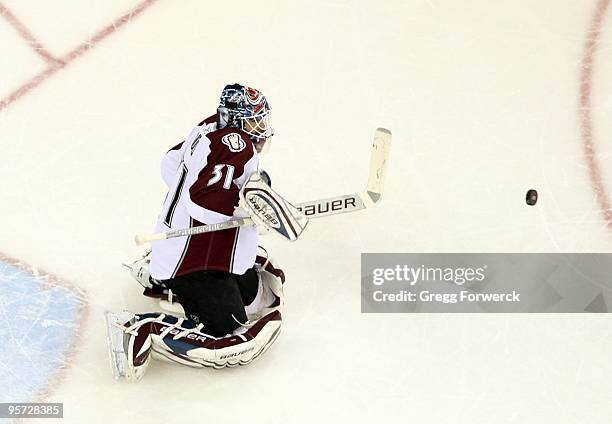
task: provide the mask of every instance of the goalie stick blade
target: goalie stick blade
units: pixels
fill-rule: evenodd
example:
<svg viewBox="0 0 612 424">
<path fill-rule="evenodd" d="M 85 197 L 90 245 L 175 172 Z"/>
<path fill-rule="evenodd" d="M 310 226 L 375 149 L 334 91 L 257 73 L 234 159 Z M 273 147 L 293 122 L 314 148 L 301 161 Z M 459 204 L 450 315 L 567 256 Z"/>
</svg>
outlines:
<svg viewBox="0 0 612 424">
<path fill-rule="evenodd" d="M 367 196 L 372 203 L 371 205 L 367 198 L 365 200 L 366 206 L 370 206 L 380 200 L 382 196 L 386 174 L 387 166 L 392 136 L 391 132 L 384 128 L 378 128 L 375 132 L 374 140 L 370 163 L 370 170 L 366 192 Z"/>
<path fill-rule="evenodd" d="M 341 214 L 358 211 L 367 208 L 371 207 L 381 200 L 383 189 L 392 136 L 391 132 L 384 128 L 378 128 L 375 132 L 368 177 L 368 183 L 365 191 L 359 193 L 337 196 L 324 199 L 300 203 L 295 206 L 308 218 L 320 218 L 332 215 Z"/>
<path fill-rule="evenodd" d="M 362 199 L 363 195 L 358 193 L 353 194 L 337 196 L 309 202 L 304 202 L 296 205 L 298 209 L 308 218 L 320 218 L 332 215 L 357 211 L 366 208 Z"/>
</svg>

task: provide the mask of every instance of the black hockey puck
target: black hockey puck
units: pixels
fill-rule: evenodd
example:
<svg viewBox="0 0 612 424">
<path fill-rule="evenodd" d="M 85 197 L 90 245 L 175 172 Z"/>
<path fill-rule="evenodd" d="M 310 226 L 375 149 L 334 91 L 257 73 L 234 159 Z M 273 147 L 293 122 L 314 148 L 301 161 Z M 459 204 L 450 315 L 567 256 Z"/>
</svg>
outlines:
<svg viewBox="0 0 612 424">
<path fill-rule="evenodd" d="M 536 190 L 532 189 L 531 189 L 527 191 L 526 196 L 526 202 L 527 204 L 532 206 L 536 204 L 538 199 L 538 194 Z"/>
</svg>

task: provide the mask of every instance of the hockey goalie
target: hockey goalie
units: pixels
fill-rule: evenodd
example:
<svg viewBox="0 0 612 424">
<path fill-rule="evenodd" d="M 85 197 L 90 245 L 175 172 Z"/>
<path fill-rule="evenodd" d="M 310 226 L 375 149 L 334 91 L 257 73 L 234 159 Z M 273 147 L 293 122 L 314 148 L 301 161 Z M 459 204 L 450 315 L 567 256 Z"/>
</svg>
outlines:
<svg viewBox="0 0 612 424">
<path fill-rule="evenodd" d="M 159 299 L 165 313 L 154 312 L 135 315 L 129 312 L 107 313 L 107 318 L 111 359 L 115 376 L 136 382 L 143 376 L 152 357 L 191 366 L 221 368 L 248 364 L 268 349 L 278 337 L 281 326 L 284 274 L 267 255 L 258 255 L 258 231 L 276 231 L 290 239 L 295 239 L 304 228 L 307 221 L 299 211 L 287 204 L 271 190 L 269 177 L 263 172 L 258 172 L 259 155 L 273 133 L 269 120 L 269 106 L 266 99 L 258 90 L 238 84 L 230 84 L 223 89 L 217 113 L 196 126 L 184 141 L 171 149 L 162 160 L 162 177 L 168 187 L 168 193 L 156 225 L 157 232 L 222 223 L 239 218 L 251 217 L 254 224 L 154 242 L 151 250 L 141 259 L 129 265 L 132 275 L 145 287 L 145 295 Z"/>
</svg>

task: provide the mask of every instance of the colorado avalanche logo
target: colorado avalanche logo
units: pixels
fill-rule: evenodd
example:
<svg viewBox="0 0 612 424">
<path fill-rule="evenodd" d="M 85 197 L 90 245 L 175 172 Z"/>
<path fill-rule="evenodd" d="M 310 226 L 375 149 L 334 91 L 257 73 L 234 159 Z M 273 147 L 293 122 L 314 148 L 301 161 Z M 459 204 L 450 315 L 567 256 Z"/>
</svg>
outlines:
<svg viewBox="0 0 612 424">
<path fill-rule="evenodd" d="M 242 151 L 246 147 L 246 143 L 241 136 L 237 133 L 231 133 L 222 137 L 222 143 L 229 147 L 230 152 L 238 152 Z"/>
</svg>

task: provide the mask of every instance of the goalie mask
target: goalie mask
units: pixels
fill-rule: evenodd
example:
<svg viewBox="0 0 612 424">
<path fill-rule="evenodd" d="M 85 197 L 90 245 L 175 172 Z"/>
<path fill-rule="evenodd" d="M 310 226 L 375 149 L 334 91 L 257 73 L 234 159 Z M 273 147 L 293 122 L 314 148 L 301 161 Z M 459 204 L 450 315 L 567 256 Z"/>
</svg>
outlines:
<svg viewBox="0 0 612 424">
<path fill-rule="evenodd" d="M 226 85 L 222 92 L 218 109 L 219 123 L 219 128 L 230 127 L 238 128 L 248 134 L 255 144 L 257 151 L 261 151 L 265 142 L 273 135 L 273 131 L 270 125 L 270 107 L 265 97 L 258 90 L 238 84 Z"/>
</svg>

